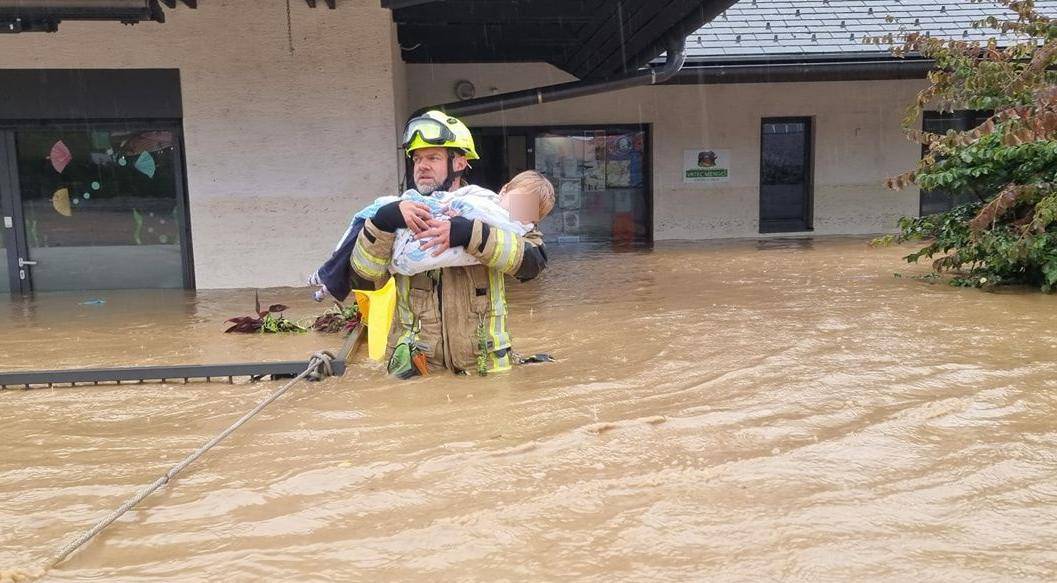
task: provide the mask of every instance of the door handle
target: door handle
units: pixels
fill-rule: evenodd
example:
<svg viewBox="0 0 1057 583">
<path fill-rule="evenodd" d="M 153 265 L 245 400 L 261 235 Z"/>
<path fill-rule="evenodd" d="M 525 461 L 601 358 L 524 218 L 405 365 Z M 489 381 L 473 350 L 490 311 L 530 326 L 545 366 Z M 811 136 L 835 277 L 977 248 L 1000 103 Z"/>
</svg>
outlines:
<svg viewBox="0 0 1057 583">
<path fill-rule="evenodd" d="M 18 265 L 19 267 L 30 266 L 36 266 L 38 262 L 36 261 L 26 260 L 20 257 L 18 260 Z"/>
</svg>

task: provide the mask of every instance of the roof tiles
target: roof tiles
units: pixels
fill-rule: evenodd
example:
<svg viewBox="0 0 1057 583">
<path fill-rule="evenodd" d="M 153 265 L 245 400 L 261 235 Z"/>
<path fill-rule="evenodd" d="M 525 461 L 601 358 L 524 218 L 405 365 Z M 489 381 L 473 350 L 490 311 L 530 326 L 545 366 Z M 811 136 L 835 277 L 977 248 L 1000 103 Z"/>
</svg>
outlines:
<svg viewBox="0 0 1057 583">
<path fill-rule="evenodd" d="M 984 40 L 996 34 L 995 30 L 973 27 L 973 23 L 989 16 L 1008 17 L 1013 12 L 992 2 L 977 3 L 964 0 L 742 0 L 687 38 L 687 56 L 690 61 L 732 60 L 782 57 L 815 58 L 836 55 L 851 57 L 876 57 L 888 53 L 890 45 L 864 44 L 864 38 L 891 35 L 895 37 L 916 30 L 944 38 L 974 40 Z M 1057 17 L 1057 0 L 1037 0 L 1037 10 Z"/>
</svg>

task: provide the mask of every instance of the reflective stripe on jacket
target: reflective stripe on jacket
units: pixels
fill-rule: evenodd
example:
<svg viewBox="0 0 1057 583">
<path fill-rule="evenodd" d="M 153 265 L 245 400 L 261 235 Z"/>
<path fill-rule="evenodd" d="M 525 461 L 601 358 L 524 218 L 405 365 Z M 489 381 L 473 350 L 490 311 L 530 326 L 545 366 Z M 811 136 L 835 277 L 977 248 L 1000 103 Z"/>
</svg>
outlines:
<svg viewBox="0 0 1057 583">
<path fill-rule="evenodd" d="M 513 275 L 524 281 L 536 277 L 546 265 L 546 256 L 541 235 L 536 229 L 524 236 L 491 227 L 475 220 L 467 251 L 481 261 L 481 265 L 446 268 L 412 276 L 396 275 L 397 307 L 389 340 L 388 355 L 400 342 L 419 342 L 433 367 L 472 372 L 477 371 L 480 363 L 489 372 L 498 372 L 511 369 L 511 341 L 507 323 L 507 303 L 505 291 L 505 274 Z M 388 280 L 395 234 L 381 230 L 368 219 L 357 240 L 351 259 L 353 270 L 362 277 L 379 282 Z"/>
</svg>

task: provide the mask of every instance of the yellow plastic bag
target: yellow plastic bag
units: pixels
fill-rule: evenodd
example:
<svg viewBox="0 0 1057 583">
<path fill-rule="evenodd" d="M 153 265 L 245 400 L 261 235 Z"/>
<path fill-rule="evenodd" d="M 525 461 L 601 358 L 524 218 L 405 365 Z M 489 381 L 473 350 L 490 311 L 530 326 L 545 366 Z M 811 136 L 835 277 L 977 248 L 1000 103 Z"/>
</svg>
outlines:
<svg viewBox="0 0 1057 583">
<path fill-rule="evenodd" d="M 361 316 L 361 322 L 366 324 L 368 336 L 368 351 L 371 360 L 382 361 L 385 355 L 386 347 L 396 305 L 396 295 L 395 278 L 390 278 L 380 290 L 353 290 Z"/>
</svg>

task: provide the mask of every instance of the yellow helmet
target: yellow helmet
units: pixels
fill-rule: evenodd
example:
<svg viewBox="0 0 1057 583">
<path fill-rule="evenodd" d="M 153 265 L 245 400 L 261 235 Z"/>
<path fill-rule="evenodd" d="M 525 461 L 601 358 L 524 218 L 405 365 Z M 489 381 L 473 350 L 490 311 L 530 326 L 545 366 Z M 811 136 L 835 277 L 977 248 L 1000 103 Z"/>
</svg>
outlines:
<svg viewBox="0 0 1057 583">
<path fill-rule="evenodd" d="M 408 157 L 415 150 L 434 147 L 455 148 L 463 151 L 468 160 L 475 160 L 479 159 L 470 130 L 459 120 L 440 111 L 433 110 L 409 120 L 405 126 L 402 141 L 402 147 Z"/>
</svg>

